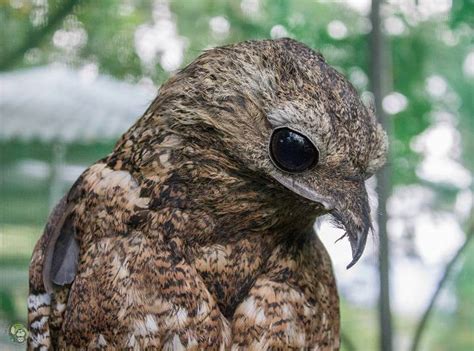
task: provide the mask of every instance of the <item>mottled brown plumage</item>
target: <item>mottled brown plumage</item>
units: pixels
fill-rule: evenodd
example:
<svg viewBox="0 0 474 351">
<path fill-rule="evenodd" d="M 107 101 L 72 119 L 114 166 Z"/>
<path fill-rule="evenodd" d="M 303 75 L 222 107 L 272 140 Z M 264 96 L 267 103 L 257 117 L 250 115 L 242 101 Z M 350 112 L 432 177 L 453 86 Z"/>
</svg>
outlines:
<svg viewBox="0 0 474 351">
<path fill-rule="evenodd" d="M 352 245 L 355 262 L 362 252 L 370 223 L 364 180 L 384 163 L 387 139 L 373 116 L 363 105 L 352 86 L 318 54 L 296 41 L 284 39 L 246 42 L 207 51 L 161 87 L 159 94 L 141 119 L 124 134 L 111 154 L 90 167 L 84 172 L 55 210 L 33 254 L 30 271 L 29 321 L 30 331 L 29 347 L 131 349 L 281 350 L 295 349 L 336 350 L 339 346 L 339 314 L 338 297 L 329 257 L 312 229 L 315 217 L 329 212 L 345 228 Z M 293 174 L 279 170 L 270 159 L 268 145 L 272 130 L 284 126 L 306 135 L 319 149 L 319 163 L 309 171 Z"/>
</svg>

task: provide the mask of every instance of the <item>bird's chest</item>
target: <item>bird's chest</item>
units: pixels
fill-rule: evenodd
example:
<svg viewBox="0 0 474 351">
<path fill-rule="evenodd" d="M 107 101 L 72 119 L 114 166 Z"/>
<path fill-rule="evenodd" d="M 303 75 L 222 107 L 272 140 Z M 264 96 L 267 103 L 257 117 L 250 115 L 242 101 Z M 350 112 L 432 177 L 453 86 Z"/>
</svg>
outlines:
<svg viewBox="0 0 474 351">
<path fill-rule="evenodd" d="M 268 249 L 260 242 L 253 240 L 242 240 L 236 243 L 221 245 L 223 244 L 215 244 L 198 248 L 192 253 L 191 262 L 201 276 L 211 293 L 216 299 L 222 313 L 229 318 L 232 316 L 237 305 L 244 299 L 256 278 L 264 268 L 269 254 Z"/>
</svg>

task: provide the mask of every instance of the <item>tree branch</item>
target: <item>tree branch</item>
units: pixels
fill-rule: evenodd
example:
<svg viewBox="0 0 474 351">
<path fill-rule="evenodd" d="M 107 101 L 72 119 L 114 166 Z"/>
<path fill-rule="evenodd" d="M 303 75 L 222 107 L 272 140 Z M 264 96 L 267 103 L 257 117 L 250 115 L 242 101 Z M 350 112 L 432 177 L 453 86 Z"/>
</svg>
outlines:
<svg viewBox="0 0 474 351">
<path fill-rule="evenodd" d="M 463 244 L 459 248 L 455 254 L 451 259 L 446 266 L 443 274 L 439 282 L 435 291 L 432 296 L 429 304 L 422 316 L 418 324 L 414 335 L 412 344 L 410 350 L 413 351 L 417 351 L 420 344 L 421 338 L 425 330 L 430 316 L 434 308 L 436 302 L 451 273 L 451 272 L 458 260 L 460 258 L 474 236 L 474 213 L 472 213 L 470 222 L 467 229 L 466 234 L 466 238 Z"/>
<path fill-rule="evenodd" d="M 4 59 L 0 60 L 0 71 L 4 71 L 17 64 L 19 59 L 22 58 L 25 53 L 32 48 L 37 47 L 45 37 L 57 27 L 68 14 L 72 12 L 74 8 L 81 0 L 64 0 L 61 7 L 58 8 L 49 18 L 45 25 L 36 30 L 31 26 L 25 41 L 18 47 L 10 53 L 5 55 Z"/>
<path fill-rule="evenodd" d="M 378 200 L 379 198 L 377 215 L 379 246 L 379 299 L 378 303 L 379 325 L 379 334 L 380 349 L 386 351 L 391 351 L 393 348 L 392 336 L 393 332 L 391 307 L 390 300 L 390 282 L 389 278 L 390 270 L 390 252 L 387 225 L 388 215 L 386 205 L 391 192 L 391 172 L 390 162 L 387 162 L 377 176 Z M 382 99 L 387 90 L 387 86 L 389 79 L 391 79 L 386 57 L 388 45 L 384 37 L 381 26 L 382 20 L 380 10 L 383 0 L 372 0 L 370 18 L 372 26 L 372 30 L 370 34 L 370 77 L 371 89 L 373 93 L 376 113 L 380 123 L 390 138 L 392 134 L 391 122 L 384 113 L 382 106 Z"/>
</svg>

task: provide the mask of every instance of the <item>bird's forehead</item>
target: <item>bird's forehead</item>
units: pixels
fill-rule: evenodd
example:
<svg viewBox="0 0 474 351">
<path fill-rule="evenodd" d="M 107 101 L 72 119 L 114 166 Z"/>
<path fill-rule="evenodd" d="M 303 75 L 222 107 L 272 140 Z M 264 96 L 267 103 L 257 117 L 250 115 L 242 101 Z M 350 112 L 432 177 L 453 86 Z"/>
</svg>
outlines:
<svg viewBox="0 0 474 351">
<path fill-rule="evenodd" d="M 267 117 L 272 129 L 283 127 L 287 127 L 297 131 L 308 137 L 319 148 L 321 159 L 330 164 L 337 164 L 342 161 L 349 161 L 362 167 L 369 161 L 373 130 L 375 127 L 372 120 L 363 106 L 346 106 L 335 112 L 331 107 L 321 101 L 314 100 L 310 103 L 296 100 L 282 102 L 269 110 Z"/>
<path fill-rule="evenodd" d="M 189 77 L 193 93 L 199 97 L 192 101 L 203 101 L 214 108 L 218 102 L 220 116 L 224 116 L 223 111 L 229 112 L 229 118 L 221 117 L 217 119 L 211 116 L 207 119 L 228 130 L 253 144 L 265 145 L 273 129 L 286 126 L 302 133 L 312 140 L 334 166 L 344 161 L 363 170 L 369 162 L 380 138 L 376 131 L 377 127 L 375 120 L 362 103 L 356 91 L 344 76 L 325 62 L 321 55 L 302 44 L 288 39 L 272 41 L 260 41 L 246 42 L 219 48 L 208 51 L 182 72 Z M 179 86 L 180 97 L 183 90 Z M 234 128 L 237 124 L 241 128 Z"/>
</svg>

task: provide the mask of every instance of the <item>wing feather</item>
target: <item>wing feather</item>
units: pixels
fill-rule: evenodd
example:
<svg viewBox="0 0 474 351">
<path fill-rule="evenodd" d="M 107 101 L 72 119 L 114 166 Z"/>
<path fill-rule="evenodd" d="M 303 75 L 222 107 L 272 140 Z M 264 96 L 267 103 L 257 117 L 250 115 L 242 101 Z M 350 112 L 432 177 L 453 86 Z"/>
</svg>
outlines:
<svg viewBox="0 0 474 351">
<path fill-rule="evenodd" d="M 53 211 L 46 226 L 44 235 L 47 237 L 47 243 L 44 255 L 44 260 L 42 274 L 44 287 L 47 293 L 53 293 L 53 283 L 61 286 L 71 283 L 75 277 L 79 255 L 79 247 L 75 236 L 75 232 L 73 224 L 73 216 L 72 211 L 73 207 L 65 196 L 59 203 Z"/>
</svg>

